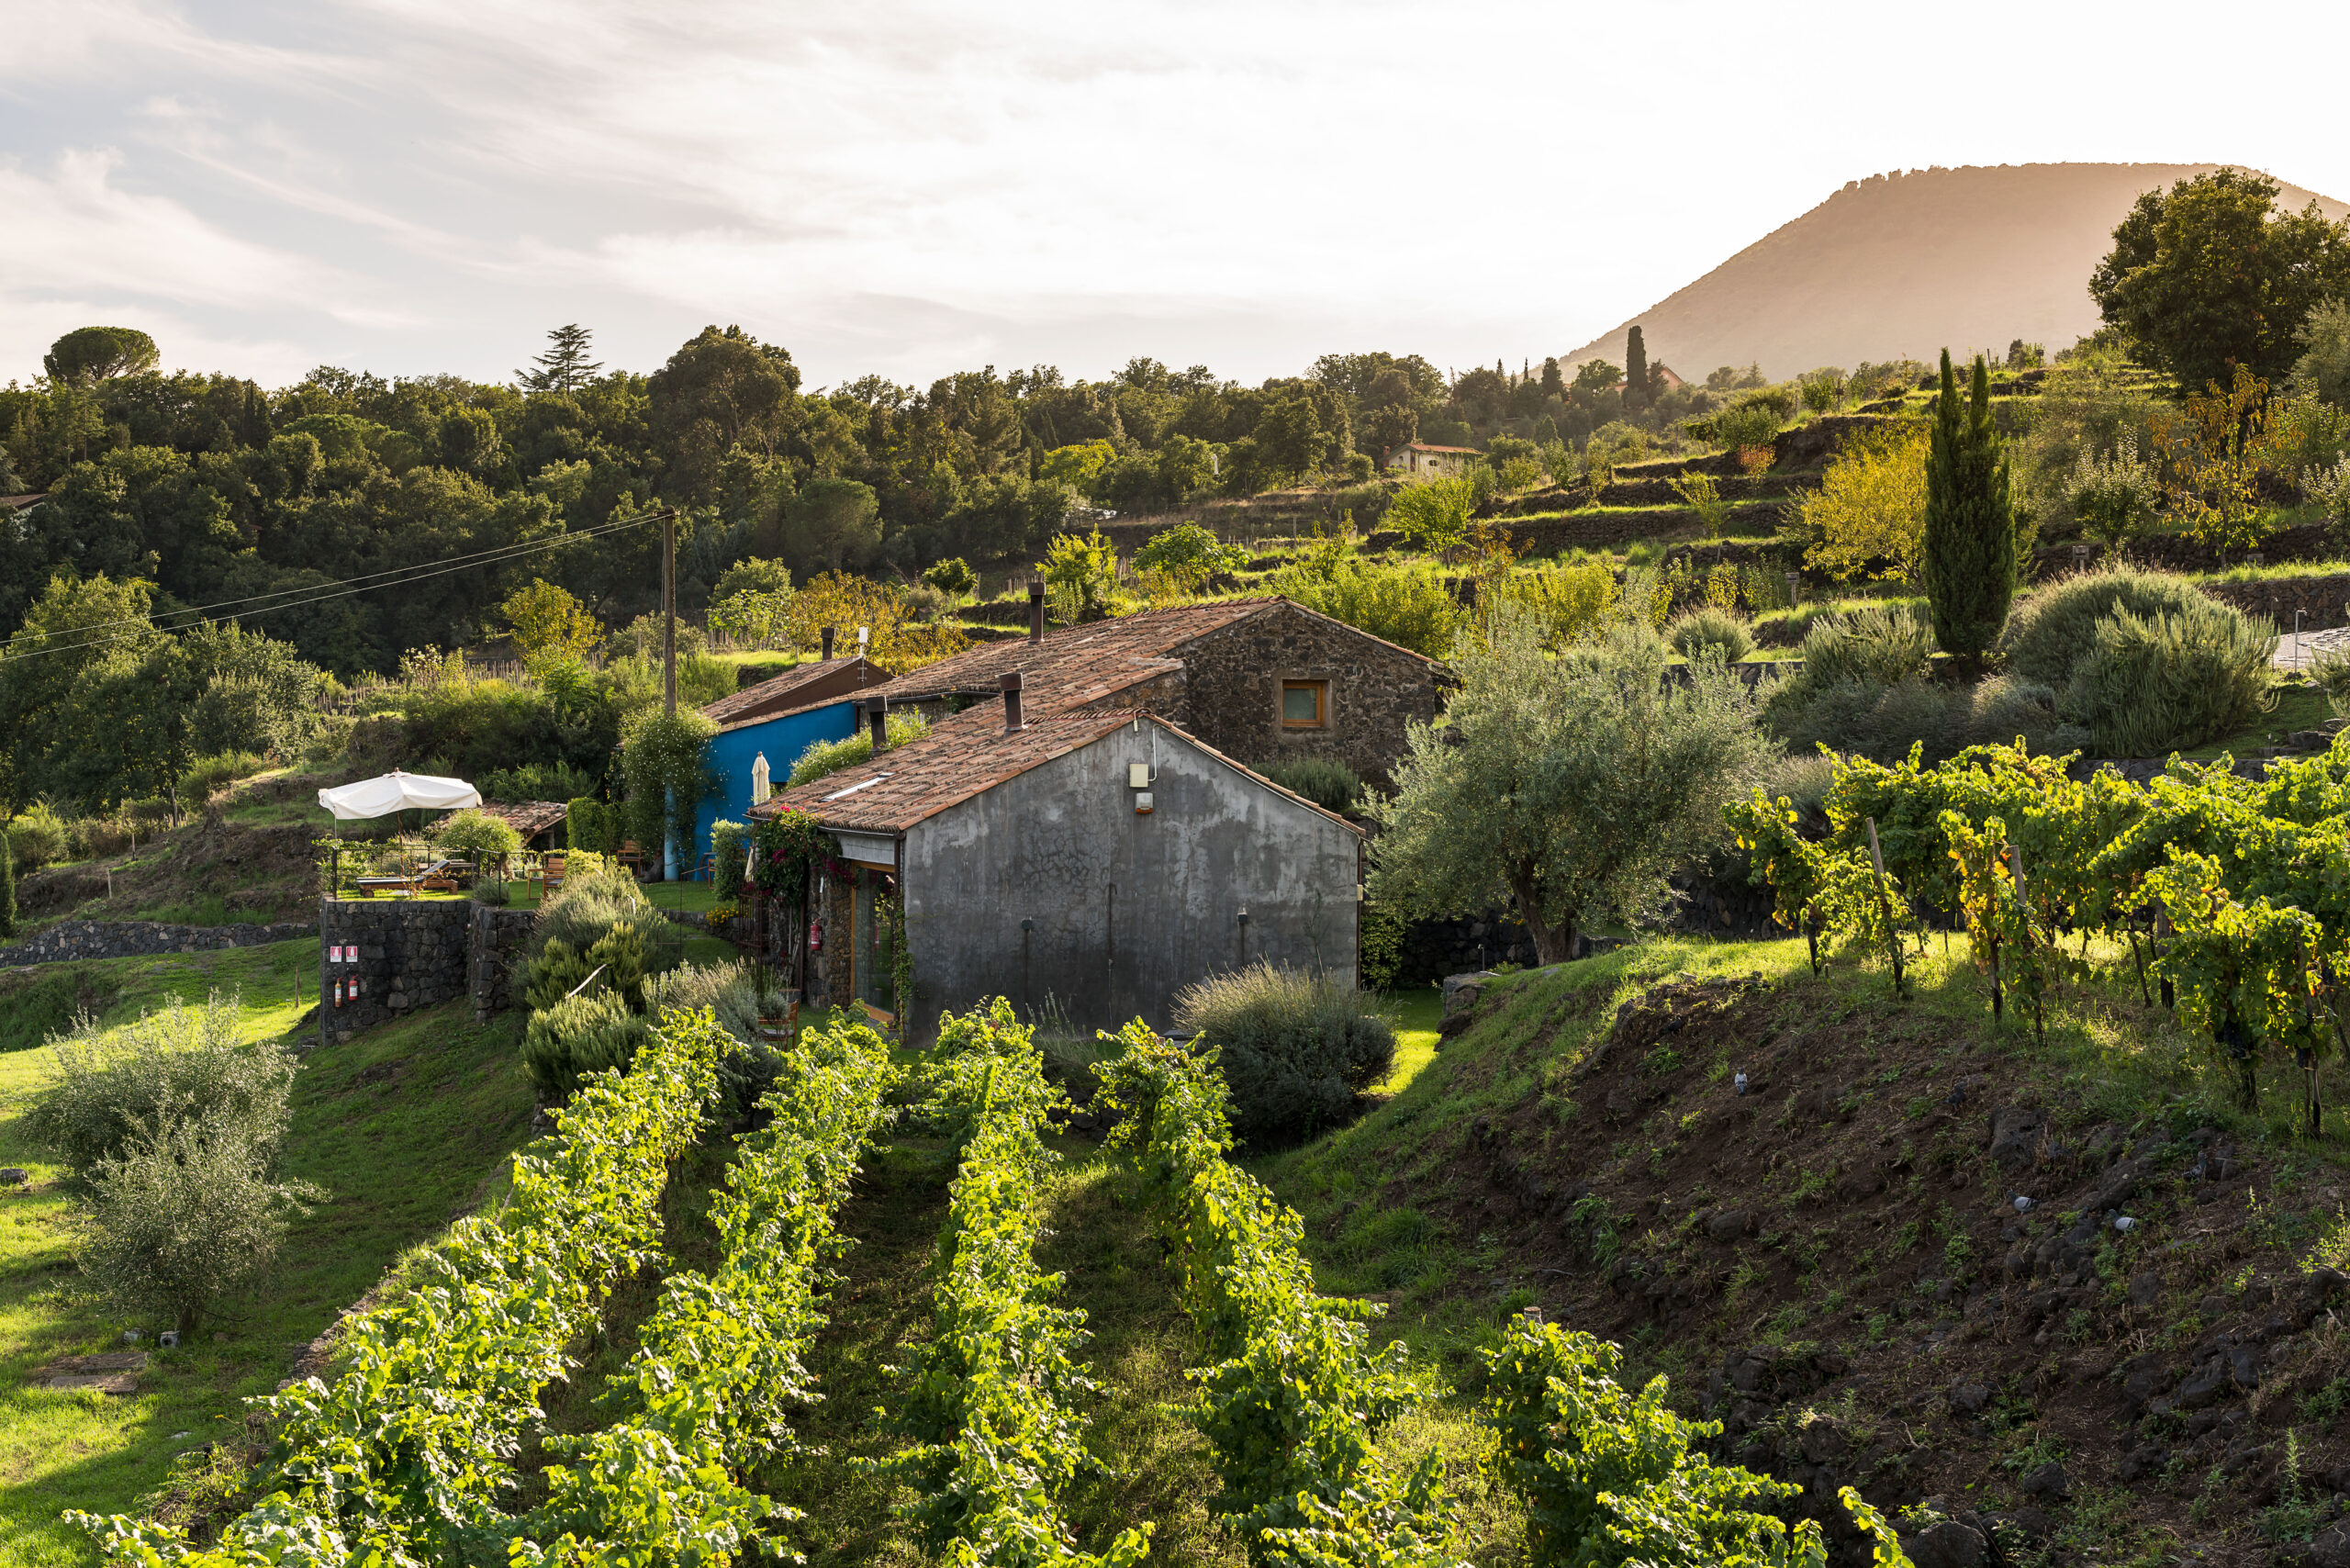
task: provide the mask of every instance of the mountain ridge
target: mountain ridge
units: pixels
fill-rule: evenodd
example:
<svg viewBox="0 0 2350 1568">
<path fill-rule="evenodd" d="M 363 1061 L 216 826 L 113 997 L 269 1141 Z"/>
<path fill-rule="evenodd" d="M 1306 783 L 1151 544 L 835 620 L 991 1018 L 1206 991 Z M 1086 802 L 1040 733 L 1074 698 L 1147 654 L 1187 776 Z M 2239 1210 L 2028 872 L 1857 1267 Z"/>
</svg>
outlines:
<svg viewBox="0 0 2350 1568">
<path fill-rule="evenodd" d="M 1908 355 L 1930 362 L 1941 348 L 2003 351 L 2013 338 L 2042 342 L 2052 353 L 2100 324 L 2087 282 L 2137 195 L 2224 165 L 2066 162 L 1895 171 L 1857 179 L 1670 296 L 1561 358 L 1565 368 L 1596 357 L 1621 364 L 1628 327 L 1641 325 L 1648 353 L 1694 380 L 1718 365 L 1758 364 L 1775 379 L 1824 364 L 1845 366 Z M 2280 181 L 2279 205 L 2297 210 L 2314 199 L 2329 218 L 2343 219 L 2350 205 Z"/>
</svg>

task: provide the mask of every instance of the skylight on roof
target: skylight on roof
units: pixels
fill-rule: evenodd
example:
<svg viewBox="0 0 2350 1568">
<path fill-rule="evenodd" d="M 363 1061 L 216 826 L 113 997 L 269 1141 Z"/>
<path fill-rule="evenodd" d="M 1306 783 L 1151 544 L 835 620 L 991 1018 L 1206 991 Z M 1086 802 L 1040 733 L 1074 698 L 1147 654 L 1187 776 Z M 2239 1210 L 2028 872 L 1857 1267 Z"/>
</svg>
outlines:
<svg viewBox="0 0 2350 1568">
<path fill-rule="evenodd" d="M 890 773 L 884 772 L 821 798 L 821 802 L 830 802 L 856 793 L 887 779 L 893 776 Z"/>
</svg>

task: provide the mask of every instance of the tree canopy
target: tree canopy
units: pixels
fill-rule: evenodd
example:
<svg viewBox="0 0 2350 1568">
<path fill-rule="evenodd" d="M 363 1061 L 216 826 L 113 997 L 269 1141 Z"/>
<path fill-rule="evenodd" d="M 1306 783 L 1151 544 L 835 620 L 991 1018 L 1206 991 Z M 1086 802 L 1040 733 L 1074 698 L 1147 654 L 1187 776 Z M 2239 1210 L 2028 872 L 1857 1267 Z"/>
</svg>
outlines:
<svg viewBox="0 0 2350 1568">
<path fill-rule="evenodd" d="M 2281 380 L 2304 351 L 2298 335 L 2320 302 L 2350 295 L 2350 227 L 2325 219 L 2313 202 L 2300 214 L 2277 211 L 2277 183 L 2258 173 L 2224 168 L 2143 194 L 2113 233 L 2114 246 L 2092 274 L 2089 289 L 2107 322 L 2129 333 L 2147 359 L 2190 389 L 2229 385 L 2238 365 L 2268 383 Z"/>
</svg>

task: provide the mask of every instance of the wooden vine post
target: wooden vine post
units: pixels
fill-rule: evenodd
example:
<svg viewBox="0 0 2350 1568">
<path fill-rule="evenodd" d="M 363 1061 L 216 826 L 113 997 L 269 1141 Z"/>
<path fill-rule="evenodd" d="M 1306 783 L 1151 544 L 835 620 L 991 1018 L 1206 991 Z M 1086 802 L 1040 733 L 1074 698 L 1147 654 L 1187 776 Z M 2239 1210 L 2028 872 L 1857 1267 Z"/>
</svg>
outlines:
<svg viewBox="0 0 2350 1568">
<path fill-rule="evenodd" d="M 2304 934 L 2297 938 L 2297 955 L 2302 965 L 2302 983 L 2307 990 L 2303 999 L 2305 1029 L 2300 1042 L 2296 1048 L 2297 1064 L 2302 1069 L 2305 1103 L 2307 1108 L 2305 1135 L 2313 1141 L 2321 1136 L 2322 1103 L 2318 1070 L 2317 985 L 2310 983 L 2313 975 L 2321 984 L 2325 978 L 2324 969 Z"/>
<path fill-rule="evenodd" d="M 1904 995 L 1904 974 L 1899 931 L 1893 915 L 1892 902 L 1887 891 L 1884 864 L 1875 822 L 1873 816 L 1864 819 L 1876 891 L 1887 932 L 1896 996 Z"/>
<path fill-rule="evenodd" d="M 2019 846 L 2010 842 L 2007 846 L 2019 922 L 2018 940 L 2020 966 L 2034 961 L 2029 957 L 2031 940 L 2025 879 Z M 2044 1008 L 2040 987 L 2032 987 L 2035 1031 L 2039 1043 L 2045 1046 Z"/>
</svg>

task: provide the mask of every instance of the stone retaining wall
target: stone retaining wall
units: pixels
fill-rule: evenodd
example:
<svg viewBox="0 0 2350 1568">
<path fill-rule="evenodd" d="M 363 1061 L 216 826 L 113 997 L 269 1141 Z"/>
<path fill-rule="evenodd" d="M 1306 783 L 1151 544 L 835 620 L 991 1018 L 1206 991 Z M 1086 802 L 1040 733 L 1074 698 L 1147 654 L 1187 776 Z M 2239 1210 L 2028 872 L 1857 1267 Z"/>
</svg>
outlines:
<svg viewBox="0 0 2350 1568">
<path fill-rule="evenodd" d="M 358 1032 L 425 1007 L 470 994 L 469 962 L 472 914 L 479 906 L 467 900 L 321 900 L 320 943 L 319 1044 L 345 1042 Z M 337 964 L 330 956 L 337 947 L 345 949 L 345 960 Z M 345 987 L 344 999 L 337 1005 L 337 981 Z M 356 979 L 359 994 L 348 995 L 348 986 Z"/>
<path fill-rule="evenodd" d="M 0 966 L 219 950 L 298 939 L 315 935 L 317 928 L 299 923 L 203 926 L 149 922 L 110 922 L 67 920 L 23 942 L 0 947 Z"/>
<path fill-rule="evenodd" d="M 466 958 L 467 988 L 473 1001 L 475 1023 L 487 1024 L 492 1015 L 515 1005 L 509 980 L 512 962 L 532 930 L 537 916 L 534 910 L 506 909 L 476 904 L 470 924 Z"/>
</svg>

